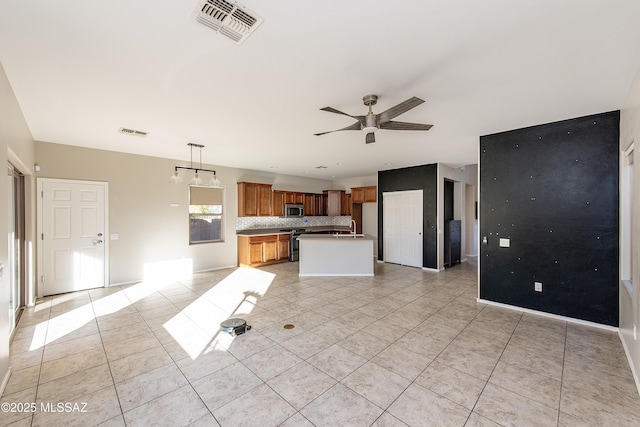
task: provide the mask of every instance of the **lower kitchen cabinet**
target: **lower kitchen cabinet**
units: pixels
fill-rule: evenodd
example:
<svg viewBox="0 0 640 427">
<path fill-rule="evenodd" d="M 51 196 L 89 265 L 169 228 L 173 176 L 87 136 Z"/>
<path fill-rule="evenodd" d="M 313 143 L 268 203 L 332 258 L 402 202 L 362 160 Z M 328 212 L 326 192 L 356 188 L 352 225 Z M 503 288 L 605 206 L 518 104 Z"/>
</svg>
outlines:
<svg viewBox="0 0 640 427">
<path fill-rule="evenodd" d="M 237 236 L 238 240 L 238 263 L 240 266 L 253 267 L 289 261 L 289 250 L 290 234 L 276 234 L 274 235 L 248 236 Z"/>
</svg>

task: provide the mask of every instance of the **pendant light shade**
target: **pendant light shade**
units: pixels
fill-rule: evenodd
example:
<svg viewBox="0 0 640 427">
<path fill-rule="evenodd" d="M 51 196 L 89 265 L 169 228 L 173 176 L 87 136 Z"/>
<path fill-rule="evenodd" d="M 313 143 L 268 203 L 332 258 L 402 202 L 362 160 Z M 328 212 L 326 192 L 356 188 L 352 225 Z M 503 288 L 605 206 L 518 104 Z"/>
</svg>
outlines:
<svg viewBox="0 0 640 427">
<path fill-rule="evenodd" d="M 216 187 L 221 187 L 221 183 L 220 181 L 214 173 L 213 179 L 212 177 L 211 181 L 210 179 L 209 186 Z"/>
<path fill-rule="evenodd" d="M 194 175 L 194 176 L 190 181 L 190 185 L 201 185 L 203 184 L 203 180 L 202 179 L 199 175 L 197 169 L 196 172 Z"/>
<path fill-rule="evenodd" d="M 174 174 L 172 174 L 169 178 L 169 182 L 174 184 L 178 184 L 183 182 L 183 179 L 179 174 L 177 170 L 175 170 Z"/>
</svg>

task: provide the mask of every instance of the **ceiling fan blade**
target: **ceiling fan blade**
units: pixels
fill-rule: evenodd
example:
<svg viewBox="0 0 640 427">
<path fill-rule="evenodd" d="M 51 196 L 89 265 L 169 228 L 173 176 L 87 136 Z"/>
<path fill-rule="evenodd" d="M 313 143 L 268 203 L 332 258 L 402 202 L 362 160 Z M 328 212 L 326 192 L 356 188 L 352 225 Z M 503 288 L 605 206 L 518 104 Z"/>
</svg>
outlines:
<svg viewBox="0 0 640 427">
<path fill-rule="evenodd" d="M 417 97 L 413 97 L 377 115 L 379 124 L 385 123 L 425 102 L 425 101 Z"/>
<path fill-rule="evenodd" d="M 416 130 L 425 131 L 430 129 L 434 125 L 425 124 L 413 123 L 393 121 L 388 121 L 380 124 L 380 129 L 393 130 Z"/>
<path fill-rule="evenodd" d="M 343 112 L 331 107 L 325 107 L 320 109 L 320 110 L 334 113 L 351 117 L 357 120 L 361 123 L 364 123 L 365 117 L 363 116 L 353 116 L 349 114 Z"/>
<path fill-rule="evenodd" d="M 335 130 L 318 133 L 314 134 L 314 135 L 318 136 L 333 132 L 349 130 L 361 130 L 362 127 L 360 122 L 357 122 L 353 124 L 344 128 Z"/>
<path fill-rule="evenodd" d="M 375 142 L 375 135 L 372 131 L 371 133 L 366 134 L 366 144 L 373 143 Z"/>
</svg>

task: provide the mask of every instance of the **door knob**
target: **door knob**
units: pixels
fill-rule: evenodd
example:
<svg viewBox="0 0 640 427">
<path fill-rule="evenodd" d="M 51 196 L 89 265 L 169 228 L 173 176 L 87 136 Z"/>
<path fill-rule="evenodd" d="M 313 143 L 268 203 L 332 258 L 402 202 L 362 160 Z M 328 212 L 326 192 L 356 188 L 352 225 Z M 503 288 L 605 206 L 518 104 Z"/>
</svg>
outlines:
<svg viewBox="0 0 640 427">
<path fill-rule="evenodd" d="M 103 241 L 98 239 L 94 239 L 93 242 L 94 246 L 98 246 L 96 245 L 103 243 Z"/>
<path fill-rule="evenodd" d="M 98 233 L 97 236 L 100 237 L 104 234 L 101 233 Z"/>
</svg>

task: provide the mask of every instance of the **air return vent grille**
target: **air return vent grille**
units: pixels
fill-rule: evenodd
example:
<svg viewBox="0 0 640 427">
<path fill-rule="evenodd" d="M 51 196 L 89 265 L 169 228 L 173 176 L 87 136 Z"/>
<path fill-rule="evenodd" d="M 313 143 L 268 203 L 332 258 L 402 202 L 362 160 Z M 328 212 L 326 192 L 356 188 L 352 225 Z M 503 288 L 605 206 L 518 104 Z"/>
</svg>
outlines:
<svg viewBox="0 0 640 427">
<path fill-rule="evenodd" d="M 126 135 L 130 135 L 134 136 L 143 137 L 147 136 L 148 132 L 147 132 L 121 127 L 118 132 Z"/>
<path fill-rule="evenodd" d="M 200 0 L 198 3 L 194 12 L 194 19 L 199 23 L 233 40 L 239 44 L 243 43 L 263 21 L 259 16 L 248 10 L 243 6 L 235 2 L 224 0 Z"/>
</svg>

